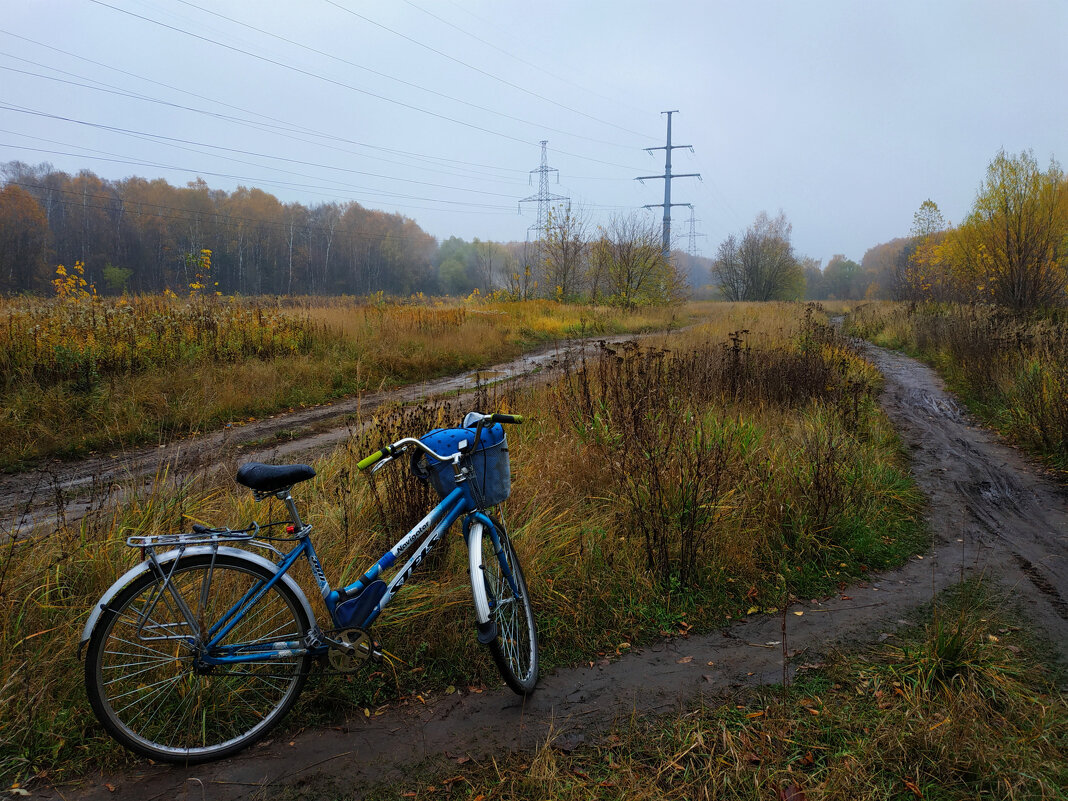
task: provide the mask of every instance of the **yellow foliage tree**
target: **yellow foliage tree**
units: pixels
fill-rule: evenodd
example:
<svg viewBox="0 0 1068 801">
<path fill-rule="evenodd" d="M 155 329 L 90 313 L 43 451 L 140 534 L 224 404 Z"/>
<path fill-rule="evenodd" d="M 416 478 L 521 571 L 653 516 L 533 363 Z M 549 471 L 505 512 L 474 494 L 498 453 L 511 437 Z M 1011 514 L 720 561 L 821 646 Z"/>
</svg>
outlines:
<svg viewBox="0 0 1068 801">
<path fill-rule="evenodd" d="M 992 160 L 971 212 L 952 238 L 953 260 L 961 278 L 977 297 L 990 300 L 1018 311 L 1064 305 L 1068 300 L 1068 184 L 1056 161 L 1051 159 L 1048 169 L 1042 172 L 1029 150 L 1012 157 L 1001 150 Z"/>
</svg>

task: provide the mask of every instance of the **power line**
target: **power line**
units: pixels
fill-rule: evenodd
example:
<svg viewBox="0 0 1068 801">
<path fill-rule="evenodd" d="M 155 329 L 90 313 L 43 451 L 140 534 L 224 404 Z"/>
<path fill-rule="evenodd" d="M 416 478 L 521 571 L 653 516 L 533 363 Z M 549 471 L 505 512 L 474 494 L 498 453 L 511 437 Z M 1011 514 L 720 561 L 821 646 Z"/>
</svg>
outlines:
<svg viewBox="0 0 1068 801">
<path fill-rule="evenodd" d="M 392 176 L 313 162 L 206 143 L 101 124 L 6 104 L 0 102 L 0 108 L 112 132 L 152 140 L 159 140 L 165 144 L 178 143 L 187 144 L 235 153 L 342 172 L 456 191 L 502 197 L 514 197 L 510 194 L 447 185 Z M 275 169 L 265 165 L 224 157 L 237 163 L 269 169 Z M 316 177 L 282 170 L 290 174 L 308 178 Z M 366 190 L 370 187 L 348 187 Z M 347 185 L 336 182 L 340 186 L 347 187 Z M 210 155 L 200 151 L 190 151 Z"/>
<path fill-rule="evenodd" d="M 145 77 L 8 31 L 0 29 L 1 33 L 49 50 L 177 92 L 271 121 L 285 127 L 286 131 L 295 131 L 318 137 L 394 154 L 408 156 L 420 159 L 519 173 L 525 171 L 514 168 L 471 162 L 376 145 L 330 134 L 264 114 Z M 98 83 L 130 97 L 246 124 L 256 124 L 251 121 L 166 101 L 145 95 L 130 93 L 115 86 L 9 54 L 4 54 L 9 57 L 47 69 Z M 60 80 L 51 77 L 25 73 L 52 80 Z M 272 130 L 272 125 L 263 130 Z M 83 87 L 95 89 L 99 87 Z M 308 140 L 295 139 L 304 142 Z"/>
<path fill-rule="evenodd" d="M 410 0 L 403 0 L 406 4 L 437 20 L 443 24 L 457 31 L 506 56 L 535 69 L 557 80 L 612 103 L 620 103 L 621 101 L 609 98 L 564 77 L 558 75 L 538 64 L 527 60 L 504 48 L 500 47 L 493 43 L 418 5 Z M 646 135 L 641 134 L 645 138 L 652 138 Z M 638 133 L 625 129 L 621 129 L 633 133 Z"/>
<path fill-rule="evenodd" d="M 513 83 L 455 57 L 351 10 L 332 0 L 323 1 L 347 13 L 444 58 L 529 95 L 571 112 L 608 126 L 624 131 L 644 139 L 649 139 L 647 135 L 627 129 L 579 110 L 553 100 L 538 93 Z"/>
<path fill-rule="evenodd" d="M 93 86 L 9 67 L 0 67 L 5 70 L 29 76 L 162 105 L 248 126 L 300 142 L 329 148 L 345 153 L 367 157 L 402 166 L 412 166 L 406 163 L 392 160 L 294 136 L 295 131 L 311 136 L 412 158 L 425 162 L 457 165 L 453 169 L 476 167 L 518 173 L 524 172 L 514 168 L 470 162 L 375 145 L 326 133 L 295 124 L 156 81 L 56 48 L 1 30 L 0 32 L 71 57 L 158 85 L 171 90 L 271 121 L 278 125 L 271 125 L 180 104 L 125 90 L 120 87 L 8 53 L 0 54 L 31 65 L 98 84 Z M 466 168 L 465 172 L 500 179 L 492 174 Z M 444 174 L 457 174 L 440 171 Z"/>
<path fill-rule="evenodd" d="M 461 99 L 446 94 L 373 69 L 357 63 L 260 28 L 195 4 L 186 0 L 177 0 L 183 4 L 291 45 L 370 73 L 374 75 L 442 98 L 454 103 L 459 103 L 481 111 L 503 117 L 513 121 L 542 128 L 554 132 L 590 141 L 595 143 L 619 147 L 625 147 L 615 143 L 555 128 Z"/>
<path fill-rule="evenodd" d="M 52 155 L 61 155 L 106 162 L 173 170 L 199 176 L 209 176 L 244 182 L 257 182 L 269 186 L 278 186 L 289 189 L 300 189 L 314 193 L 324 194 L 316 191 L 329 188 L 320 186 L 281 181 L 264 181 L 250 177 L 189 168 L 148 161 L 117 157 L 88 155 L 0 142 L 0 146 Z M 508 207 L 416 196 L 371 189 L 367 191 L 386 197 L 407 199 L 491 210 L 502 210 Z M 35 140 L 41 137 L 28 137 Z M 81 148 L 85 150 L 92 150 L 88 148 Z"/>
<path fill-rule="evenodd" d="M 431 111 L 427 109 L 382 95 L 264 56 L 252 52 L 163 22 L 146 16 L 129 11 L 99 0 L 89 0 L 89 2 L 185 35 L 190 37 L 273 65 L 284 69 L 399 106 L 485 133 L 522 144 L 530 144 L 527 141 L 498 131 Z M 569 155 L 599 163 L 631 169 L 630 167 L 575 154 Z"/>
</svg>

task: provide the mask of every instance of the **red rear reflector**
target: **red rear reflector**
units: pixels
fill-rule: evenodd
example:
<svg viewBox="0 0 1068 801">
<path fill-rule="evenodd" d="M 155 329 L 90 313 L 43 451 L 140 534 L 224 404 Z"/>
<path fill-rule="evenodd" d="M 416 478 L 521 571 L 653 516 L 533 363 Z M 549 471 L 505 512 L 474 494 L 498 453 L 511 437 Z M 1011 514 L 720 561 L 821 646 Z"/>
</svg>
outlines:
<svg viewBox="0 0 1068 801">
<path fill-rule="evenodd" d="M 291 525 L 287 525 L 286 530 L 287 533 L 291 534 L 295 533 L 296 529 L 294 525 L 290 524 Z"/>
</svg>

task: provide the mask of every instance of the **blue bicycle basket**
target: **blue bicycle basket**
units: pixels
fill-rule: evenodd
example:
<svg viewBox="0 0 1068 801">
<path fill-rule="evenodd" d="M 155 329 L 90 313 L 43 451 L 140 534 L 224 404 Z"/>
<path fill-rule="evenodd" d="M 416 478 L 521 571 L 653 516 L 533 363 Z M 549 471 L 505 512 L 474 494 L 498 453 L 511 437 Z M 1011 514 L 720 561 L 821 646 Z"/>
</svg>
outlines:
<svg viewBox="0 0 1068 801">
<path fill-rule="evenodd" d="M 478 445 L 467 457 L 474 472 L 472 480 L 486 507 L 497 505 L 508 498 L 511 482 L 507 441 L 502 424 L 495 424 L 483 428 Z M 412 461 L 413 472 L 419 478 L 430 483 L 442 498 L 448 495 L 456 486 L 452 463 L 437 460 L 418 450 Z M 421 441 L 438 454 L 448 456 L 458 453 L 462 442 L 470 443 L 474 440 L 475 428 L 454 428 L 450 429 L 434 429 L 422 437 Z"/>
</svg>

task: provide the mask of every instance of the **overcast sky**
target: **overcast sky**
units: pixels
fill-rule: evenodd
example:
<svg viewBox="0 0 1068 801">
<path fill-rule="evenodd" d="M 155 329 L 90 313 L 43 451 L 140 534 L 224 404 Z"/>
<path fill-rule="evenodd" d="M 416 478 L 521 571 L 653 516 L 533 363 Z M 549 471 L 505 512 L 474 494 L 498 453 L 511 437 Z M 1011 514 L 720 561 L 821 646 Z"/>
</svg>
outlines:
<svg viewBox="0 0 1068 801">
<path fill-rule="evenodd" d="M 994 153 L 1032 149 L 1041 164 L 1068 158 L 1068 0 L 699 2 L 452 0 L 0 0 L 0 161 L 48 162 L 66 172 L 88 169 L 105 178 L 160 177 L 180 186 L 200 175 L 213 189 L 255 185 L 289 202 L 348 201 L 409 216 L 437 238 L 523 240 L 536 215 L 535 203 L 516 205 L 539 190 L 527 180 L 540 162 L 539 140 L 548 140 L 548 165 L 560 171 L 550 191 L 571 198 L 595 224 L 663 199 L 663 180 L 635 181 L 635 176 L 663 174 L 663 147 L 666 110 L 675 110 L 672 141 L 695 149 L 673 151 L 673 172 L 703 175 L 672 181 L 672 200 L 695 206 L 698 253 L 711 256 L 725 235 L 744 230 L 761 210 L 786 212 L 798 253 L 826 261 L 837 252 L 859 261 L 868 247 L 907 233 L 919 203 L 931 197 L 954 223 L 965 215 Z M 690 211 L 673 209 L 675 245 L 686 248 Z"/>
</svg>

